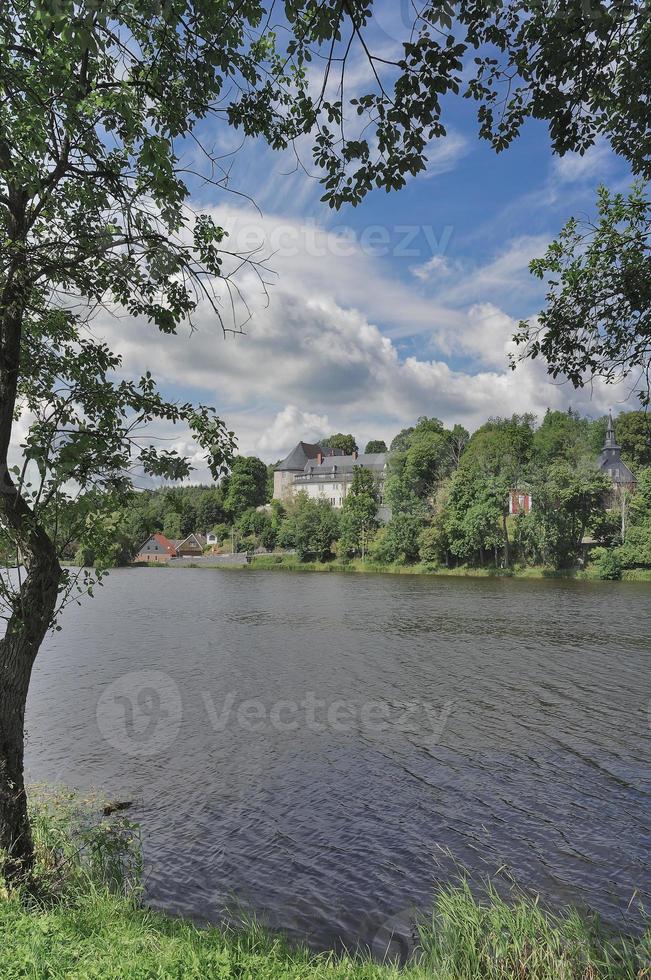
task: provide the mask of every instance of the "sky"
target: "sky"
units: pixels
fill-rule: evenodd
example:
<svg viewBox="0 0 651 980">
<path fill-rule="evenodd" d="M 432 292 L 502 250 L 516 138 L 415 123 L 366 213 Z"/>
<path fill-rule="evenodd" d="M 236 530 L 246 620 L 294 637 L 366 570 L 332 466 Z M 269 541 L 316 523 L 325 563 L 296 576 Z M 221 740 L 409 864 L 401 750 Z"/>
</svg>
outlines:
<svg viewBox="0 0 651 980">
<path fill-rule="evenodd" d="M 601 141 L 584 156 L 553 157 L 546 126 L 531 121 L 511 148 L 499 155 L 478 138 L 475 108 L 468 100 L 456 99 L 446 105 L 447 136 L 429 145 L 427 171 L 398 192 L 372 191 L 359 207 L 333 212 L 319 200 L 323 191 L 313 174 L 309 144 L 297 148 L 304 167 L 297 167 L 294 152 L 275 153 L 258 140 L 244 142 L 219 119 L 202 123 L 200 139 L 228 155 L 230 191 L 198 186 L 192 192 L 191 207 L 210 213 L 229 231 L 229 245 L 266 256 L 265 289 L 252 271 L 244 270 L 238 282 L 252 315 L 241 335 L 224 335 L 211 308 L 200 307 L 193 332 L 183 328 L 176 337 L 161 336 L 146 323 L 105 318 L 93 326 L 122 352 L 125 373 L 153 372 L 165 394 L 213 405 L 238 436 L 238 451 L 271 462 L 283 457 L 299 440 L 314 441 L 336 431 L 353 432 L 361 448 L 371 437 L 387 440 L 422 415 L 436 416 L 449 426 L 459 422 L 471 431 L 491 416 L 574 407 L 593 417 L 625 406 L 630 390 L 599 385 L 577 392 L 566 384 L 551 384 L 541 362 L 526 362 L 512 372 L 507 359 L 518 319 L 534 316 L 543 304 L 544 286 L 527 271 L 531 259 L 542 254 L 570 215 L 594 214 L 595 189 L 600 182 L 623 189 L 631 182 L 628 166 Z M 185 431 L 165 433 L 170 445 L 194 459 L 194 482 L 208 477 L 205 467 Z M 375 40 L 381 51 L 393 52 L 401 28 L 387 13 Z M 367 84 L 364 63 L 352 64 L 349 89 Z"/>
</svg>

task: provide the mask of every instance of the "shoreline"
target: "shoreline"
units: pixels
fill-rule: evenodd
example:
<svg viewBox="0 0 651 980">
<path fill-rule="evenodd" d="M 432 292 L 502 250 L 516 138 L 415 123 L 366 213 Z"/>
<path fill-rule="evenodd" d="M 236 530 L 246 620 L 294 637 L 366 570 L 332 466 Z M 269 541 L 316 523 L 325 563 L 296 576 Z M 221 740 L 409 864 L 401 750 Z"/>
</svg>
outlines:
<svg viewBox="0 0 651 980">
<path fill-rule="evenodd" d="M 459 566 L 454 568 L 438 567 L 433 568 L 422 564 L 404 565 L 387 565 L 355 559 L 345 563 L 335 560 L 328 562 L 303 562 L 290 555 L 267 554 L 253 557 L 251 561 L 203 561 L 175 559 L 173 563 L 156 564 L 152 563 L 134 563 L 129 567 L 184 568 L 225 569 L 239 571 L 253 570 L 264 571 L 279 571 L 382 575 L 415 575 L 427 577 L 493 578 L 514 579 L 547 579 L 589 581 L 610 581 L 599 578 L 597 572 L 590 569 L 554 569 L 541 566 L 530 566 L 505 569 L 490 567 Z M 622 571 L 621 581 L 651 583 L 651 569 L 631 569 Z"/>
<path fill-rule="evenodd" d="M 100 977 L 133 980 L 156 976 L 162 980 L 207 977 L 230 979 L 245 977 L 267 980 L 436 980 L 501 980 L 505 977 L 527 976 L 534 980 L 598 977 L 602 980 L 626 980 L 647 975 L 649 964 L 648 920 L 643 918 L 639 928 L 615 931 L 604 928 L 596 914 L 581 914 L 569 906 L 555 912 L 519 889 L 504 898 L 488 879 L 477 894 L 464 875 L 437 890 L 430 912 L 409 916 L 415 944 L 407 949 L 392 917 L 379 922 L 362 938 L 357 952 L 312 952 L 304 945 L 291 942 L 282 931 L 269 931 L 250 918 L 236 924 L 198 924 L 186 916 L 176 916 L 149 908 L 143 899 L 141 843 L 138 826 L 121 815 L 101 818 L 100 799 L 82 800 L 72 791 L 44 791 L 43 795 L 30 794 L 30 810 L 36 848 L 35 880 L 42 902 L 26 901 L 20 890 L 9 891 L 0 884 L 0 972 L 3 977 Z M 96 845 L 80 847 L 80 841 Z"/>
</svg>

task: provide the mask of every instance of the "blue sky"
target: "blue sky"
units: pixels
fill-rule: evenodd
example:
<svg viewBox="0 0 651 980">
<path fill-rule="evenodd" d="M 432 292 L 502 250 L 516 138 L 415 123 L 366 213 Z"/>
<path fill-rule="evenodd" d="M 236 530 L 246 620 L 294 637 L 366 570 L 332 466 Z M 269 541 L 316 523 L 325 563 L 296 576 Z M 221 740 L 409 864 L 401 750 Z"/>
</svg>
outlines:
<svg viewBox="0 0 651 980">
<path fill-rule="evenodd" d="M 281 457 L 300 439 L 315 439 L 332 431 L 353 431 L 361 445 L 371 437 L 388 439 L 420 415 L 436 415 L 449 425 L 459 421 L 472 430 L 488 416 L 575 406 L 593 416 L 625 405 L 629 391 L 595 386 L 580 393 L 548 381 L 542 364 L 525 364 L 512 373 L 508 366 L 509 341 L 519 318 L 533 316 L 541 306 L 544 290 L 526 269 L 531 258 L 541 254 L 569 216 L 594 212 L 595 189 L 600 182 L 623 188 L 630 182 L 628 167 L 601 141 L 583 157 L 553 158 L 545 125 L 530 122 L 510 149 L 499 155 L 478 138 L 474 104 L 457 98 L 445 107 L 448 136 L 430 145 L 428 172 L 414 179 L 399 193 L 372 192 L 359 207 L 333 212 L 319 201 L 323 189 L 296 165 L 293 153 L 275 154 L 259 141 L 242 142 L 221 121 L 202 124 L 201 139 L 229 154 L 231 189 L 251 197 L 263 215 L 237 194 L 205 187 L 193 189 L 192 207 L 209 211 L 229 230 L 234 248 L 260 247 L 269 257 L 270 285 L 267 298 L 254 275 L 244 271 L 239 283 L 252 314 L 244 335 L 223 337 L 209 308 L 199 311 L 197 331 L 174 338 L 160 337 L 142 323 L 114 338 L 129 371 L 152 370 L 165 392 L 213 404 L 239 436 L 240 451 L 256 453 L 268 461 Z M 183 452 L 194 454 L 186 433 L 174 432 L 169 437 Z M 313 170 L 308 143 L 298 149 L 307 171 Z M 391 48 L 393 41 L 387 28 L 377 42 Z M 198 456 L 196 479 L 206 475 Z M 362 65 L 358 84 L 366 82 Z M 106 322 L 107 335 L 116 328 Z"/>
</svg>

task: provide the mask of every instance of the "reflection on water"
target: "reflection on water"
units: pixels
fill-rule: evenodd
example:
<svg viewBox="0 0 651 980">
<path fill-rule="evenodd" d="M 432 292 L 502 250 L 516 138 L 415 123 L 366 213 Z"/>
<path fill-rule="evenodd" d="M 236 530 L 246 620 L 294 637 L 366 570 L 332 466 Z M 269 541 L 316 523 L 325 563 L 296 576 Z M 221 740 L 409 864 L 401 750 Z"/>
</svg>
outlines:
<svg viewBox="0 0 651 980">
<path fill-rule="evenodd" d="M 630 925 L 638 900 L 651 904 L 649 783 L 651 674 L 649 589 L 641 584 L 268 573 L 215 570 L 132 569 L 113 572 L 97 598 L 65 613 L 64 631 L 50 638 L 36 665 L 28 712 L 28 775 L 138 801 L 133 815 L 142 823 L 149 900 L 166 908 L 216 920 L 227 904 L 255 910 L 263 921 L 322 946 L 382 940 L 387 920 L 408 923 L 411 909 L 427 909 L 436 888 L 464 866 L 477 878 L 505 866 L 523 887 L 541 893 L 553 907 L 570 903 L 597 907 L 614 926 Z"/>
</svg>

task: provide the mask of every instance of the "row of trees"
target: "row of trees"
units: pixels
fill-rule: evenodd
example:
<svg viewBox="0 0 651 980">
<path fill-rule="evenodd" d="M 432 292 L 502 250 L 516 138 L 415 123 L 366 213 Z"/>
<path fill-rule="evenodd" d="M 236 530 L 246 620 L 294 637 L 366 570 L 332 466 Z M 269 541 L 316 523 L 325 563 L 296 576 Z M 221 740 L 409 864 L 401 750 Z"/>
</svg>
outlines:
<svg viewBox="0 0 651 980">
<path fill-rule="evenodd" d="M 384 501 L 392 514 L 388 524 L 379 524 L 380 489 L 371 473 L 359 466 L 341 512 L 334 511 L 327 503 L 300 496 L 290 504 L 272 500 L 274 467 L 253 456 L 236 457 L 228 473 L 216 485 L 171 487 L 134 493 L 128 505 L 117 506 L 108 519 L 95 516 L 107 509 L 92 493 L 83 497 L 57 519 L 62 556 L 87 564 L 113 565 L 127 562 L 148 535 L 158 530 L 171 538 L 181 538 L 194 531 L 214 530 L 224 543 L 233 542 L 238 550 L 285 548 L 295 550 L 301 559 L 326 559 L 336 553 L 342 559 L 368 556 L 381 563 L 423 562 L 429 565 L 534 563 L 568 568 L 582 557 L 582 542 L 587 535 L 610 549 L 618 548 L 617 565 L 649 564 L 644 536 L 644 495 L 623 500 L 623 509 L 603 510 L 611 483 L 594 465 L 604 440 L 607 419 L 590 419 L 572 411 L 548 411 L 539 426 L 531 414 L 490 419 L 471 435 L 460 424 L 447 429 L 438 419 L 425 417 L 399 432 L 390 443 Z M 645 411 L 621 413 L 617 420 L 617 435 L 625 460 L 644 484 L 644 470 L 651 465 L 651 420 Z M 530 514 L 509 515 L 509 493 L 515 489 L 528 491 L 536 504 Z M 67 530 L 80 527 L 79 508 L 88 515 L 83 538 L 74 540 Z M 340 433 L 323 441 L 337 449 L 354 436 Z"/>
<path fill-rule="evenodd" d="M 394 563 L 422 562 L 430 566 L 466 563 L 484 565 L 540 564 L 559 568 L 570 567 L 582 560 L 586 536 L 606 546 L 595 554 L 606 572 L 614 554 L 617 568 L 651 564 L 651 513 L 649 497 L 651 457 L 651 421 L 643 411 L 620 414 L 617 427 L 624 458 L 639 475 L 638 492 L 610 511 L 603 506 L 612 488 L 609 478 L 595 468 L 595 459 L 603 444 L 606 419 L 590 420 L 571 410 L 566 413 L 548 411 L 539 427 L 531 414 L 491 419 L 470 436 L 460 425 L 447 430 L 437 418 L 422 418 L 393 438 L 384 498 L 391 509 L 391 519 L 382 527 L 378 520 L 378 487 L 369 471 L 359 468 L 340 514 L 324 503 L 300 495 L 286 510 L 276 504 L 273 515 L 256 515 L 268 544 L 294 548 L 301 559 L 324 559 L 336 555 L 343 560 L 366 555 L 378 562 Z M 509 496 L 512 489 L 527 489 L 535 503 L 530 514 L 509 515 Z M 246 515 L 247 546 L 265 542 Z"/>
</svg>

